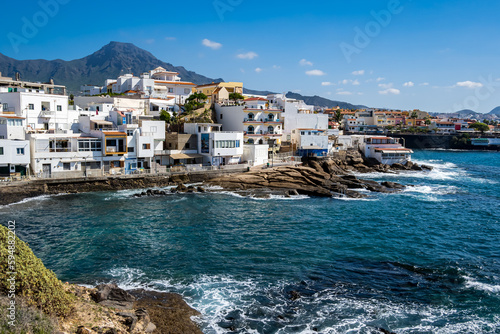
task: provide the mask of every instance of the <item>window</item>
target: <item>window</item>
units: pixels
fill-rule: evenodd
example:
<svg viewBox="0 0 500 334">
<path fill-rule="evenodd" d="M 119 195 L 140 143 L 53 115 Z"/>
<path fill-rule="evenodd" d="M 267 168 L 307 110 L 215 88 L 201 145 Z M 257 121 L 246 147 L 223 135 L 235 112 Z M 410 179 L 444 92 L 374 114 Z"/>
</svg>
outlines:
<svg viewBox="0 0 500 334">
<path fill-rule="evenodd" d="M 134 130 L 127 130 L 127 136 L 133 136 L 134 134 Z"/>
<path fill-rule="evenodd" d="M 17 155 L 24 155 L 25 153 L 24 148 L 17 148 Z"/>
<path fill-rule="evenodd" d="M 78 145 L 78 151 L 101 151 L 101 142 L 100 140 L 96 140 L 89 139 L 85 140 L 79 140 Z"/>
<path fill-rule="evenodd" d="M 220 114 L 220 118 L 222 121 L 223 117 L 223 114 Z"/>
<path fill-rule="evenodd" d="M 184 90 L 184 94 L 188 94 L 192 91 L 188 88 L 185 88 Z"/>
<path fill-rule="evenodd" d="M 61 105 L 57 105 L 57 111 L 62 111 L 62 106 Z"/>
<path fill-rule="evenodd" d="M 71 170 L 71 163 L 63 163 L 63 170 Z"/>
<path fill-rule="evenodd" d="M 143 149 L 145 150 L 149 150 L 150 148 L 150 144 L 143 144 Z"/>
<path fill-rule="evenodd" d="M 29 110 L 34 110 L 34 104 L 29 104 L 28 107 Z"/>
<path fill-rule="evenodd" d="M 135 147 L 128 147 L 128 153 L 134 153 L 135 149 Z"/>
<path fill-rule="evenodd" d="M 168 92 L 170 93 L 174 93 L 174 89 L 172 88 L 168 88 Z"/>
<path fill-rule="evenodd" d="M 4 155 L 4 148 L 2 147 L 0 147 L 0 155 Z"/>
<path fill-rule="evenodd" d="M 185 146 L 186 149 L 190 149 L 190 143 L 186 143 Z"/>
</svg>

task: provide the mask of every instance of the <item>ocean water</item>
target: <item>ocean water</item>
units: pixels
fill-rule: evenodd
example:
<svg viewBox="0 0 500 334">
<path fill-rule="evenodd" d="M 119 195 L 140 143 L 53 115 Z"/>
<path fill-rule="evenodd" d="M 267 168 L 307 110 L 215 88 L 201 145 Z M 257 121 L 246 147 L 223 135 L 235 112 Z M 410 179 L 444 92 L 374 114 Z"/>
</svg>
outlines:
<svg viewBox="0 0 500 334">
<path fill-rule="evenodd" d="M 370 197 L 362 200 L 314 198 L 307 197 L 259 199 L 244 197 L 228 192 L 197 194 L 178 194 L 155 198 L 133 198 L 133 190 L 126 191 L 41 197 L 0 208 L 1 223 L 16 219 L 18 236 L 30 244 L 36 255 L 64 281 L 88 285 L 114 281 L 124 288 L 140 288 L 181 293 L 190 305 L 200 311 L 203 316 L 196 318 L 205 333 L 380 333 L 382 329 L 398 333 L 500 333 L 500 152 L 416 151 L 412 160 L 434 166 L 434 171 L 396 174 L 371 174 L 359 176 L 379 181 L 388 180 L 414 186 L 398 194 L 365 193 Z"/>
</svg>

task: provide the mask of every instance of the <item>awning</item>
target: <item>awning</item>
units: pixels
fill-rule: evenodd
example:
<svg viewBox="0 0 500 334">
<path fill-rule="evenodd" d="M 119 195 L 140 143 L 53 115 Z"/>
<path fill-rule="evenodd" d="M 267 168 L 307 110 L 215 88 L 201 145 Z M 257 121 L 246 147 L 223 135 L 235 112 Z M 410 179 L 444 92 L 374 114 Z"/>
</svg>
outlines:
<svg viewBox="0 0 500 334">
<path fill-rule="evenodd" d="M 102 120 L 91 120 L 92 123 L 104 125 L 113 125 L 113 123 L 108 121 Z"/>
<path fill-rule="evenodd" d="M 327 149 L 322 148 L 318 146 L 307 146 L 300 148 L 303 150 L 327 150 Z"/>
<path fill-rule="evenodd" d="M 151 104 L 160 108 L 165 109 L 169 109 L 167 108 L 172 107 L 172 105 L 169 105 L 165 103 L 151 102 Z"/>
<path fill-rule="evenodd" d="M 380 149 L 376 149 L 377 152 L 388 153 L 408 154 L 415 153 L 410 149 L 406 149 L 392 150 Z"/>
<path fill-rule="evenodd" d="M 200 158 L 204 156 L 200 154 L 173 154 L 169 156 L 174 160 L 189 159 L 191 159 Z"/>
<path fill-rule="evenodd" d="M 168 87 L 164 86 L 159 86 L 155 85 L 154 88 L 156 90 L 168 90 Z"/>
</svg>

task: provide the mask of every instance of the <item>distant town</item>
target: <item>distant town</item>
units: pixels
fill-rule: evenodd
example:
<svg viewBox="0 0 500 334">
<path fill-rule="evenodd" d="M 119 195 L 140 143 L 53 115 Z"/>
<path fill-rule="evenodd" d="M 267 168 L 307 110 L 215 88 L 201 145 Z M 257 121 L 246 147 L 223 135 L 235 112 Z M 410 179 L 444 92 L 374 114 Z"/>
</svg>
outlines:
<svg viewBox="0 0 500 334">
<path fill-rule="evenodd" d="M 97 177 L 109 175 L 152 174 L 166 173 L 174 170 L 193 171 L 239 167 L 267 166 L 271 162 L 292 163 L 304 157 L 325 157 L 350 149 L 360 150 L 367 157 L 388 165 L 410 162 L 412 152 L 397 136 L 403 134 L 441 135 L 454 136 L 468 145 L 486 147 L 499 145 L 500 124 L 498 120 L 438 117 L 421 110 L 400 110 L 321 108 L 281 94 L 257 95 L 244 94 L 242 82 L 221 82 L 199 85 L 182 80 L 178 73 L 159 67 L 140 75 L 126 74 L 114 79 L 107 79 L 103 86 L 82 85 L 80 95 L 68 94 L 65 86 L 57 85 L 53 82 L 41 83 L 22 81 L 19 76 L 12 78 L 0 76 L 0 177 L 4 180 L 20 180 L 28 178 L 56 178 Z"/>
</svg>

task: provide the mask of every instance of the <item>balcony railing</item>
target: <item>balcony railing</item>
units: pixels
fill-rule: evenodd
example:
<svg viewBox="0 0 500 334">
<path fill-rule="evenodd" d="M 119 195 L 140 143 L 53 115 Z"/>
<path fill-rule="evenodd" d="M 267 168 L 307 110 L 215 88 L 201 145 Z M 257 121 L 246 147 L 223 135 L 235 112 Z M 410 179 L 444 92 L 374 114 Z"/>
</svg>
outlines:
<svg viewBox="0 0 500 334">
<path fill-rule="evenodd" d="M 246 118 L 245 117 L 244 122 L 248 123 L 249 122 L 258 123 L 262 123 L 263 121 L 258 119 L 250 118 Z"/>
<path fill-rule="evenodd" d="M 42 110 L 40 114 L 42 118 L 43 117 L 53 116 L 57 113 L 55 111 L 47 110 Z"/>
</svg>

